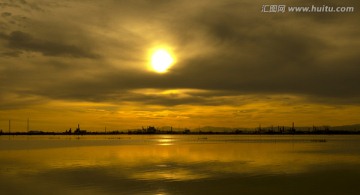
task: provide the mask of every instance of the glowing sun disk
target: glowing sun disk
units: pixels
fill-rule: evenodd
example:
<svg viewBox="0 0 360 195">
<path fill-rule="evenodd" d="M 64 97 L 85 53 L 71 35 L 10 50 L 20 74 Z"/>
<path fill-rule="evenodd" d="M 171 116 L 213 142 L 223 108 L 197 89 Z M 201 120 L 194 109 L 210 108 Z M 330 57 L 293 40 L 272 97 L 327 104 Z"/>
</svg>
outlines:
<svg viewBox="0 0 360 195">
<path fill-rule="evenodd" d="M 158 49 L 160 50 L 156 50 L 152 55 L 151 60 L 151 65 L 153 70 L 159 73 L 165 73 L 170 67 L 173 64 L 174 60 L 171 55 L 167 51 L 163 49 Z"/>
</svg>

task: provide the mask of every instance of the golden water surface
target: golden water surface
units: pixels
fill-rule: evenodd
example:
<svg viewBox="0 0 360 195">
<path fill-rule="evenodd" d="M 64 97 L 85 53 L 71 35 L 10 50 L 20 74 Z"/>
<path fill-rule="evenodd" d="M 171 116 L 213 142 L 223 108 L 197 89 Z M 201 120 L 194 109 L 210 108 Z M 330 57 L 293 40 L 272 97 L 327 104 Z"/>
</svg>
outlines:
<svg viewBox="0 0 360 195">
<path fill-rule="evenodd" d="M 227 135 L 122 135 L 114 136 L 0 136 L 0 194 L 355 194 L 360 191 L 358 183 L 360 179 L 360 136 L 305 136 Z"/>
</svg>

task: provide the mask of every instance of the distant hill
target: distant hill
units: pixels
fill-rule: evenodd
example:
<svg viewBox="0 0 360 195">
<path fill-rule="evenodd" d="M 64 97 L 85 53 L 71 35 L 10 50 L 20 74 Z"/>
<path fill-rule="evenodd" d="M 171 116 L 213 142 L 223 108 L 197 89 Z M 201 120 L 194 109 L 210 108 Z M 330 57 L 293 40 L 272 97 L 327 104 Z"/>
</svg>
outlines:
<svg viewBox="0 0 360 195">
<path fill-rule="evenodd" d="M 202 127 L 196 128 L 191 128 L 189 129 L 193 132 L 203 131 L 201 132 L 231 132 L 235 130 L 248 131 L 253 131 L 258 129 L 259 127 L 248 128 L 242 127 L 233 128 L 227 127 L 206 126 Z M 334 130 L 355 131 L 360 131 L 360 124 L 351 124 L 353 125 L 333 126 L 328 126 L 324 125 L 320 126 L 316 126 L 314 127 L 318 130 L 323 130 L 327 128 L 330 130 Z M 301 131 L 311 131 L 313 130 L 313 126 L 295 126 L 295 129 Z M 268 130 L 272 128 L 273 128 L 274 132 L 278 130 L 278 126 L 272 126 L 274 127 L 269 126 L 265 126 L 260 128 Z M 159 127 L 160 130 L 169 130 L 172 128 L 169 126 Z M 182 131 L 186 128 L 173 128 L 174 131 Z M 289 129 L 292 127 L 290 126 L 280 126 L 280 128 L 284 127 L 285 129 Z"/>
<path fill-rule="evenodd" d="M 340 130 L 355 131 L 359 131 L 360 129 L 360 124 L 352 124 L 354 125 L 350 125 L 338 126 L 330 127 L 331 130 Z"/>
</svg>

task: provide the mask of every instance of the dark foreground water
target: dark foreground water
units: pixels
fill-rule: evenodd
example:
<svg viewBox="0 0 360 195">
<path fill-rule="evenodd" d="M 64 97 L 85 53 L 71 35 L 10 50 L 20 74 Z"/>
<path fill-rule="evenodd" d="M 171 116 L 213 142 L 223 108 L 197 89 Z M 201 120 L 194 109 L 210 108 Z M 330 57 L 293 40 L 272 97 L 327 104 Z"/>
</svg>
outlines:
<svg viewBox="0 0 360 195">
<path fill-rule="evenodd" d="M 138 136 L 121 135 L 117 136 L 0 136 L 0 194 L 156 194 L 160 195 L 173 194 L 321 194 L 358 194 L 360 190 L 360 136 L 250 136 L 168 135 Z"/>
</svg>

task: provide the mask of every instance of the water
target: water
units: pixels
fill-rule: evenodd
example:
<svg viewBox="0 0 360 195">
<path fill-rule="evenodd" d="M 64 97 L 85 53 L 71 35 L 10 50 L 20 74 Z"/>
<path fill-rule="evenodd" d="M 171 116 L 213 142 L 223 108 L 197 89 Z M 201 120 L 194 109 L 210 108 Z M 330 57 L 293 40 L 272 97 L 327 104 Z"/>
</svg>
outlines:
<svg viewBox="0 0 360 195">
<path fill-rule="evenodd" d="M 357 194 L 360 190 L 360 136 L 329 136 L 325 135 L 317 136 L 307 136 L 225 135 L 153 135 L 149 136 L 135 135 L 120 135 L 113 136 L 0 136 L 0 194 L 156 194 L 160 195 L 173 194 Z"/>
</svg>

